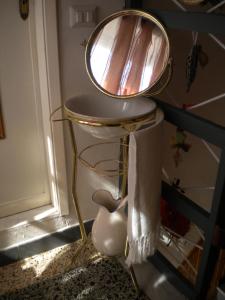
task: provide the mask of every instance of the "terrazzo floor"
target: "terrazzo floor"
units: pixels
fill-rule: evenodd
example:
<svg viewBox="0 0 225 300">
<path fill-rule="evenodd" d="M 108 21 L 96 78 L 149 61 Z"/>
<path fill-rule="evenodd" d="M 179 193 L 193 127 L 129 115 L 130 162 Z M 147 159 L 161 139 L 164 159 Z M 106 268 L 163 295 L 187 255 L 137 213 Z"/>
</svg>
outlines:
<svg viewBox="0 0 225 300">
<path fill-rule="evenodd" d="M 104 257 L 100 257 L 93 246 L 89 237 L 86 246 L 81 248 L 81 241 L 73 243 L 39 254 L 0 268 L 0 299 L 54 299 L 87 299 L 91 300 L 104 299 L 121 299 L 132 300 L 137 298 L 129 275 L 117 260 Z M 137 299 L 148 300 L 147 296 L 143 295 Z M 74 260 L 75 252 L 77 254 Z"/>
</svg>

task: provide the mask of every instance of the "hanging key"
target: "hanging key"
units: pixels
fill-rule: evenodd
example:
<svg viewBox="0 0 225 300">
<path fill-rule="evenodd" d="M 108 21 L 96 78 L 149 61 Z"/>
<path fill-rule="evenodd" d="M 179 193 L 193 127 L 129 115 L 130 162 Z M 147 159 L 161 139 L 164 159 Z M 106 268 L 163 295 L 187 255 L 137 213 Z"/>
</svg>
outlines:
<svg viewBox="0 0 225 300">
<path fill-rule="evenodd" d="M 19 0 L 19 7 L 20 15 L 23 20 L 26 20 L 28 18 L 29 12 L 29 0 Z"/>
</svg>

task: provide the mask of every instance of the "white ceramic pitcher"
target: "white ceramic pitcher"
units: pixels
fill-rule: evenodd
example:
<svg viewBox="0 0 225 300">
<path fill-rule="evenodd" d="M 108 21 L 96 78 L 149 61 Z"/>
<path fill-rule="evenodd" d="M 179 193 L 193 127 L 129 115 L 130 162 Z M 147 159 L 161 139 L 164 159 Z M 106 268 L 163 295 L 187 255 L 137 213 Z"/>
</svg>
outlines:
<svg viewBox="0 0 225 300">
<path fill-rule="evenodd" d="M 119 256 L 124 254 L 125 247 L 127 234 L 127 219 L 126 215 L 124 211 L 124 206 L 126 202 L 126 199 L 121 200 L 116 200 L 112 197 L 111 193 L 105 190 L 98 190 L 93 194 L 92 199 L 96 204 L 100 205 L 100 207 L 96 218 L 93 224 L 92 231 L 92 240 L 95 247 L 99 252 L 105 255 L 110 256 Z"/>
</svg>

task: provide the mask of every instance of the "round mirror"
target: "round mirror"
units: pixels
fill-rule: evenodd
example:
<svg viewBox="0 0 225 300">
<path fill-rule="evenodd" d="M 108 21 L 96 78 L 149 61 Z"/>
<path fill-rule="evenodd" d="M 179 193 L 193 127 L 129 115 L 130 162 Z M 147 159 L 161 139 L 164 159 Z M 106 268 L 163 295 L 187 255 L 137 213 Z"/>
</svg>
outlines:
<svg viewBox="0 0 225 300">
<path fill-rule="evenodd" d="M 86 49 L 86 65 L 88 73 L 93 83 L 104 93 L 113 97 L 120 98 L 127 98 L 136 96 L 150 91 L 160 80 L 169 62 L 170 48 L 168 36 L 163 26 L 156 18 L 149 14 L 141 11 L 133 10 L 125 10 L 116 13 L 105 19 L 99 24 L 89 39 Z"/>
</svg>

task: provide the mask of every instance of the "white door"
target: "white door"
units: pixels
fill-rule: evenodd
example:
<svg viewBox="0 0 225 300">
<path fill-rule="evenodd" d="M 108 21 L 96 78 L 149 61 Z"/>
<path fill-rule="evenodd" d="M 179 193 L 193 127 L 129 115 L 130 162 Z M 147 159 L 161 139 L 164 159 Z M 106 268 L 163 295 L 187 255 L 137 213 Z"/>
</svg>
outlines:
<svg viewBox="0 0 225 300">
<path fill-rule="evenodd" d="M 51 200 L 48 184 L 48 178 L 47 157 L 45 152 L 43 126 L 38 74 L 35 32 L 34 21 L 34 0 L 30 0 L 30 11 L 28 19 L 24 20 L 19 15 L 19 0 L 9 0 L 5 1 L 0 1 L 0 98 L 5 130 L 5 139 L 0 139 L 0 217 L 4 217 L 45 205 L 50 204 Z"/>
</svg>

